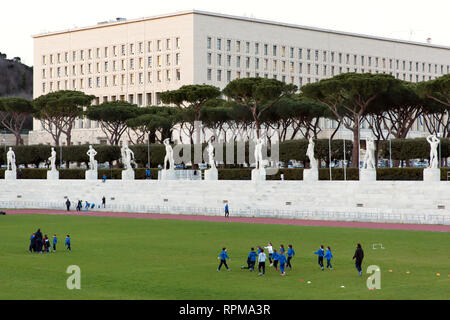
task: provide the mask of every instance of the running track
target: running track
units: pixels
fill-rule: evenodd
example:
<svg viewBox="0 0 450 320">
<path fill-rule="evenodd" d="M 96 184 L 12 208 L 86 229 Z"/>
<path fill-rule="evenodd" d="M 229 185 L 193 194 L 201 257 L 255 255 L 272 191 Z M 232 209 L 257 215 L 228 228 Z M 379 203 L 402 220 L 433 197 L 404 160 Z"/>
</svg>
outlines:
<svg viewBox="0 0 450 320">
<path fill-rule="evenodd" d="M 250 223 L 275 224 L 282 224 L 306 226 L 324 226 L 339 227 L 358 228 L 381 229 L 411 230 L 424 231 L 450 232 L 450 225 L 407 224 L 393 223 L 350 222 L 340 221 L 303 220 L 291 219 L 256 218 L 236 217 L 230 217 L 228 218 L 217 216 L 183 215 L 175 214 L 160 214 L 138 213 L 104 212 L 93 212 L 95 211 L 77 213 L 74 211 L 67 212 L 67 211 L 36 209 L 4 209 L 7 215 L 42 214 L 58 215 L 81 216 L 93 216 L 110 217 L 160 219 L 180 220 L 201 221 L 227 222 Z"/>
</svg>

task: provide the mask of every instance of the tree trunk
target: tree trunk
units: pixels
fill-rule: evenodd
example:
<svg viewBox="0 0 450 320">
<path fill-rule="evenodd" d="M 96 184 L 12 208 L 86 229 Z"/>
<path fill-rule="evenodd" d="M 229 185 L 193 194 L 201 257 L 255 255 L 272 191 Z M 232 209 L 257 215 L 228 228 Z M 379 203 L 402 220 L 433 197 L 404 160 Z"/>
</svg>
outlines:
<svg viewBox="0 0 450 320">
<path fill-rule="evenodd" d="M 352 128 L 353 136 L 353 144 L 352 153 L 351 168 L 359 168 L 359 132 L 358 127 L 359 121 L 355 121 L 356 125 Z"/>
</svg>

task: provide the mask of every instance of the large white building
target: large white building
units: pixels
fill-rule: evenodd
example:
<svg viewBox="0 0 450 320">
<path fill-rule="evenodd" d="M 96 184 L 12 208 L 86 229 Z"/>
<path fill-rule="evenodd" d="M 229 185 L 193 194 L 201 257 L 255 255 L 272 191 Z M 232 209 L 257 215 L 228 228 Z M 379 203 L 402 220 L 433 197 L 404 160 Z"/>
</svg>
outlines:
<svg viewBox="0 0 450 320">
<path fill-rule="evenodd" d="M 113 21 L 101 22 L 93 26 L 34 35 L 34 98 L 55 90 L 80 90 L 96 96 L 94 103 L 99 104 L 105 101 L 126 100 L 141 106 L 161 104 L 159 93 L 166 90 L 172 90 L 186 84 L 210 84 L 223 88 L 233 79 L 245 77 L 262 77 L 273 78 L 300 86 L 342 73 L 353 72 L 387 73 L 405 81 L 418 82 L 431 79 L 450 73 L 450 47 L 321 29 L 244 17 L 233 16 L 194 10 L 131 20 L 119 18 Z M 72 133 L 72 143 L 106 143 L 106 139 L 96 123 L 86 119 L 79 119 Z M 39 120 L 34 120 L 34 130 L 30 134 L 30 144 L 43 143 L 53 143 L 50 135 L 43 131 Z M 323 120 L 324 136 L 336 125 L 332 121 Z M 425 129 L 419 122 L 412 129 L 411 135 L 421 135 Z"/>
</svg>

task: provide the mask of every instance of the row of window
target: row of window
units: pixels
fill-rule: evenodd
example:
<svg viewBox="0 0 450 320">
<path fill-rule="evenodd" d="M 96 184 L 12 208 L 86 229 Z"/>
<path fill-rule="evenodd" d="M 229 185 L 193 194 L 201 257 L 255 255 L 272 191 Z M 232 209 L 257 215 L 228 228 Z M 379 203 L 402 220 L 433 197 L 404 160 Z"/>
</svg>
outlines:
<svg viewBox="0 0 450 320">
<path fill-rule="evenodd" d="M 293 59 L 321 61 L 327 63 L 332 63 L 347 64 L 358 65 L 372 67 L 394 69 L 394 65 L 397 70 L 401 69 L 405 71 L 413 71 L 414 68 L 417 73 L 420 69 L 423 73 L 428 66 L 428 73 L 431 73 L 434 66 L 434 73 L 438 73 L 439 67 L 442 75 L 445 68 L 450 69 L 449 65 L 445 66 L 443 65 L 421 62 L 416 62 L 404 60 L 383 58 L 361 55 L 322 50 L 318 50 L 298 48 L 284 46 L 263 44 L 262 51 L 258 42 L 253 43 L 253 52 L 251 49 L 251 41 L 231 40 L 227 39 L 225 47 L 223 49 L 223 42 L 221 38 L 216 38 L 216 51 L 224 51 L 243 52 L 249 54 L 269 56 L 270 48 L 272 57 L 283 57 Z M 207 37 L 207 49 L 212 49 L 212 37 Z M 226 59 L 231 59 L 228 55 Z M 220 52 L 217 56 L 221 56 Z M 232 47 L 234 42 L 234 47 Z M 314 59 L 312 58 L 314 54 Z"/>
<path fill-rule="evenodd" d="M 259 77 L 270 78 L 268 73 L 261 74 L 257 72 L 253 73 L 251 72 L 247 72 L 227 70 L 222 70 L 220 69 L 214 70 L 216 74 L 213 77 L 213 69 L 208 68 L 207 71 L 206 77 L 208 81 L 215 81 L 219 82 L 224 81 L 230 82 L 231 80 L 238 79 L 242 77 Z M 305 84 L 303 80 L 306 79 L 306 83 L 316 82 L 322 79 L 320 74 L 316 72 L 317 78 L 305 77 L 298 77 L 298 82 L 295 81 L 296 77 L 292 76 L 281 75 L 281 77 L 275 73 L 271 75 L 272 78 L 281 80 L 283 82 L 289 82 L 293 84 L 295 83 L 301 86 Z M 436 78 L 431 76 L 407 74 L 396 73 L 395 76 L 397 79 L 401 79 L 406 81 L 415 82 L 430 80 Z M 345 72 L 359 72 L 358 69 L 351 70 L 347 67 L 345 71 L 342 67 L 338 67 L 336 75 Z M 327 77 L 326 70 L 325 71 L 322 77 Z M 334 67 L 332 67 L 332 77 L 334 74 Z M 364 73 L 365 71 L 363 68 L 359 73 Z M 380 73 L 377 69 L 375 72 L 376 74 Z M 372 70 L 368 70 L 368 73 L 372 73 Z M 389 72 L 390 75 L 395 75 L 391 72 Z M 222 72 L 226 72 L 225 74 Z"/>
<path fill-rule="evenodd" d="M 82 49 L 69 52 L 58 53 L 46 55 L 42 55 L 42 65 L 53 64 L 68 63 L 71 54 L 71 62 L 82 61 L 86 59 L 96 59 L 107 58 L 111 56 L 116 57 L 120 55 L 122 56 L 138 54 L 144 54 L 144 42 L 139 42 L 135 44 L 133 43 L 120 45 L 106 46 L 101 48 L 87 49 Z M 177 37 L 173 39 L 169 38 L 164 40 L 146 41 L 147 52 L 170 50 L 176 50 L 180 49 L 180 38 Z M 172 41 L 174 41 L 174 48 L 172 45 Z"/>
<path fill-rule="evenodd" d="M 268 70 L 271 68 L 275 72 L 280 64 L 281 68 L 281 71 L 285 73 L 288 68 L 290 72 L 295 72 L 295 66 L 297 63 L 298 69 L 298 73 L 302 73 L 303 62 L 290 61 L 256 57 L 244 56 L 245 57 L 230 55 L 223 55 L 217 52 L 215 60 L 215 66 L 223 66 L 230 67 L 234 65 L 238 68 L 244 66 L 248 69 L 250 68 Z M 396 67 L 395 70 L 400 70 L 400 66 L 402 66 L 401 70 L 412 72 L 425 72 L 432 73 L 433 71 L 432 64 L 428 64 L 416 62 L 413 68 L 413 61 L 409 61 L 408 68 L 405 60 L 401 62 L 397 59 L 395 63 Z M 386 68 L 385 58 L 382 59 L 382 64 L 378 64 L 378 58 L 376 58 L 376 63 L 373 64 L 369 58 L 368 66 L 370 67 L 387 69 Z M 444 65 L 440 65 L 440 74 L 450 73 L 450 65 L 447 65 L 444 69 Z M 207 51 L 207 65 L 213 65 L 213 53 Z M 313 65 L 317 68 L 319 68 L 319 64 L 315 64 L 307 63 L 308 69 Z M 438 74 L 438 65 L 434 63 L 434 73 Z M 389 58 L 389 69 L 392 69 L 393 60 Z M 360 66 L 364 66 L 363 62 Z M 325 64 L 322 68 L 326 68 Z"/>
<path fill-rule="evenodd" d="M 174 80 L 179 82 L 181 79 L 181 73 L 180 69 L 174 69 L 174 76 L 171 69 L 164 70 L 159 70 L 155 72 L 149 71 L 146 74 L 146 80 L 143 72 L 107 76 L 83 78 L 61 81 L 42 82 L 42 92 L 44 93 L 56 90 L 72 90 L 93 88 L 97 88 L 122 85 L 143 85 L 145 80 L 149 84 L 156 82 L 156 83 L 169 82 Z"/>
<path fill-rule="evenodd" d="M 84 75 L 85 73 L 90 74 L 95 72 L 99 73 L 104 72 L 114 72 L 138 69 L 151 68 L 159 68 L 171 66 L 173 62 L 175 66 L 180 66 L 181 56 L 180 52 L 173 55 L 169 54 L 156 56 L 156 63 L 153 62 L 153 56 L 148 56 L 144 63 L 144 58 L 134 58 L 108 61 L 75 65 L 60 67 L 42 68 L 42 79 L 47 79 L 47 72 L 50 79 L 54 77 L 54 72 L 56 72 L 56 77 L 65 77 L 69 76 L 69 71 L 71 76 Z M 95 71 L 93 70 L 95 65 Z"/>
</svg>

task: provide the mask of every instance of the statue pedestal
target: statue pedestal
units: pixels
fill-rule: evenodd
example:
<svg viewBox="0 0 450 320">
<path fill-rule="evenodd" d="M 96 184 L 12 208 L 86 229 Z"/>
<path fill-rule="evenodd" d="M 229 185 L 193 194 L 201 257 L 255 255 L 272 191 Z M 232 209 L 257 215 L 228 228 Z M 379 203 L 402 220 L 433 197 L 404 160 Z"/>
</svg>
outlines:
<svg viewBox="0 0 450 320">
<path fill-rule="evenodd" d="M 47 171 L 47 180 L 59 180 L 59 171 L 55 170 L 51 170 Z"/>
<path fill-rule="evenodd" d="M 251 180 L 254 181 L 265 181 L 266 179 L 266 171 L 264 168 L 256 169 L 256 168 L 251 171 Z"/>
<path fill-rule="evenodd" d="M 218 172 L 217 168 L 211 168 L 204 171 L 204 180 L 218 180 Z"/>
<path fill-rule="evenodd" d="M 303 181 L 305 181 L 314 182 L 319 180 L 318 169 L 304 169 L 303 172 Z"/>
<path fill-rule="evenodd" d="M 363 181 L 367 182 L 376 181 L 376 169 L 360 169 L 360 172 L 359 181 Z"/>
<path fill-rule="evenodd" d="M 161 170 L 161 180 L 177 180 L 176 174 L 174 169 L 165 169 Z"/>
<path fill-rule="evenodd" d="M 135 179 L 135 175 L 134 170 L 130 169 L 126 169 L 128 170 L 123 170 L 122 173 L 122 180 L 133 180 Z"/>
<path fill-rule="evenodd" d="M 88 180 L 96 180 L 98 179 L 98 175 L 97 170 L 86 170 L 85 173 L 85 179 Z"/>
<path fill-rule="evenodd" d="M 5 180 L 16 180 L 17 178 L 15 169 L 14 171 L 12 170 L 6 170 L 5 173 Z"/>
<path fill-rule="evenodd" d="M 437 182 L 441 181 L 440 176 L 441 176 L 439 168 L 425 168 L 423 171 L 423 181 L 428 182 Z"/>
</svg>

